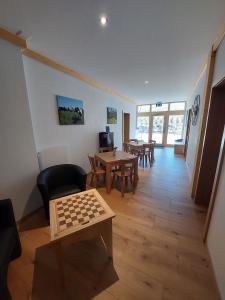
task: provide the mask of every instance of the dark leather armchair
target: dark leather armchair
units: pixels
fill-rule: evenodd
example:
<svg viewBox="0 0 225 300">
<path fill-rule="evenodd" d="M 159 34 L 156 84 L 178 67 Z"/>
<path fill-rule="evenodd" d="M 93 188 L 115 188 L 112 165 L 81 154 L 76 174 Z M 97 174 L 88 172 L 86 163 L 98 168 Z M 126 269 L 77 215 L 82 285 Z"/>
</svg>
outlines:
<svg viewBox="0 0 225 300">
<path fill-rule="evenodd" d="M 85 171 L 80 167 L 76 165 L 70 164 L 61 164 L 63 165 L 58 165 L 50 167 L 40 172 L 40 173 L 37 179 L 37 185 L 39 189 L 42 196 L 45 211 L 47 219 L 49 219 L 49 202 L 50 200 L 65 196 L 72 194 L 81 192 L 86 190 L 86 183 L 87 175 Z"/>
<path fill-rule="evenodd" d="M 21 256 L 21 246 L 15 220 L 14 215 L 12 204 L 10 199 L 6 199 L 4 200 L 0 200 L 0 299 L 9 300 L 11 299 L 7 284 L 7 280 L 8 266 L 11 260 L 13 260 Z"/>
</svg>

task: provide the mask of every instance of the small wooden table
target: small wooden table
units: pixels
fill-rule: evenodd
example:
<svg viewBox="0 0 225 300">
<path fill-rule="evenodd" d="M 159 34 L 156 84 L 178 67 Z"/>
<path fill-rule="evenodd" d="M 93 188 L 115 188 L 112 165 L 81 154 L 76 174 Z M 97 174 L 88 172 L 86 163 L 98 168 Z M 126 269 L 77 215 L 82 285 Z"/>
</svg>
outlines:
<svg viewBox="0 0 225 300">
<path fill-rule="evenodd" d="M 135 186 L 137 184 L 138 174 L 138 160 L 137 156 L 133 155 L 123 151 L 116 151 L 115 155 L 113 155 L 113 152 L 110 152 L 98 153 L 94 156 L 97 158 L 95 159 L 99 161 L 105 166 L 106 170 L 106 187 L 107 193 L 110 193 L 111 189 L 111 172 L 112 166 L 115 166 L 119 164 L 120 160 L 126 160 L 131 159 L 129 160 L 134 160 L 134 182 Z"/>
<path fill-rule="evenodd" d="M 97 191 L 95 188 L 84 192 L 79 193 L 56 199 L 50 201 L 50 220 L 51 242 L 57 245 L 57 257 L 60 270 L 60 274 L 63 286 L 65 285 L 64 278 L 62 256 L 62 245 L 68 244 L 101 236 L 108 253 L 109 258 L 113 258 L 112 239 L 112 220 L 115 216 L 115 214 Z"/>
<path fill-rule="evenodd" d="M 128 142 L 130 143 L 126 143 L 132 147 L 130 148 L 132 148 L 138 151 L 143 151 L 144 147 L 144 145 L 150 145 L 150 147 L 149 148 L 151 157 L 150 158 L 150 164 L 152 167 L 154 160 L 154 143 L 150 142 L 151 143 L 137 142 Z"/>
</svg>

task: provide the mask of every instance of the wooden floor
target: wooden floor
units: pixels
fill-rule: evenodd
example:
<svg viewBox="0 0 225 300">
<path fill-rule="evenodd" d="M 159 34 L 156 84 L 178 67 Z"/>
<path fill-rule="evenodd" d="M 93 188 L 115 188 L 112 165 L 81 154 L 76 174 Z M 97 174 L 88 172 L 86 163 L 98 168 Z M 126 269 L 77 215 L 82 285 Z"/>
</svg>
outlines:
<svg viewBox="0 0 225 300">
<path fill-rule="evenodd" d="M 111 194 L 107 195 L 104 188 L 99 188 L 100 193 L 115 212 L 116 216 L 113 222 L 114 264 L 107 261 L 104 249 L 100 240 L 90 241 L 72 245 L 67 249 L 64 255 L 64 263 L 66 278 L 66 292 L 61 288 L 54 249 L 48 246 L 49 236 L 49 227 L 45 224 L 43 212 L 39 211 L 23 224 L 21 235 L 23 254 L 21 258 L 11 264 L 9 272 L 9 285 L 14 300 L 30 299 L 34 300 L 91 299 L 145 299 L 162 300 L 209 299 L 215 300 L 219 299 L 209 259 L 208 252 L 201 239 L 205 215 L 204 208 L 195 206 L 190 198 L 189 182 L 184 159 L 178 156 L 174 157 L 172 149 L 157 149 L 155 165 L 151 168 L 144 169 L 140 167 L 139 173 L 140 177 L 136 194 L 128 193 L 122 199 L 119 190 L 113 189 Z"/>
</svg>

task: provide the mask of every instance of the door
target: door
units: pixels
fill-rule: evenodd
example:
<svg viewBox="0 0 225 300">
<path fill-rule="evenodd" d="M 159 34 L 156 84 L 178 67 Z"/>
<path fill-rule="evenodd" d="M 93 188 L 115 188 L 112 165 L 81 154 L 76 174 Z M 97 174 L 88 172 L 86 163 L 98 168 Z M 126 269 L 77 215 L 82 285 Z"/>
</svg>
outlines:
<svg viewBox="0 0 225 300">
<path fill-rule="evenodd" d="M 165 137 L 165 118 L 164 114 L 153 114 L 152 116 L 152 120 L 151 133 L 150 135 L 152 140 L 155 140 L 157 145 L 163 146 L 164 145 Z"/>
<path fill-rule="evenodd" d="M 124 113 L 123 116 L 123 140 L 124 142 L 128 142 L 130 138 L 130 114 L 128 113 Z"/>
<path fill-rule="evenodd" d="M 182 139 L 183 134 L 184 116 L 183 114 L 170 114 L 168 118 L 167 135 L 166 141 L 166 145 L 174 145 L 175 141 L 175 140 Z"/>
</svg>

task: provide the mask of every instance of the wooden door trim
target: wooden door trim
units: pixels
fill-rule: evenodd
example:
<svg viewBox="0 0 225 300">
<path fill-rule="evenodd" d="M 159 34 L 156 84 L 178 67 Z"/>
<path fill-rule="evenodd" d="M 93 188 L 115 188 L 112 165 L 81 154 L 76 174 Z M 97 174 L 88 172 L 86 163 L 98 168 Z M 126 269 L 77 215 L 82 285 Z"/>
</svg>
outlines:
<svg viewBox="0 0 225 300">
<path fill-rule="evenodd" d="M 192 178 L 192 184 L 191 182 L 192 189 L 191 194 L 192 198 L 195 198 L 198 184 L 199 174 L 202 156 L 204 140 L 205 136 L 207 122 L 210 104 L 211 100 L 212 80 L 213 80 L 214 68 L 216 55 L 216 51 L 212 48 L 209 53 L 208 58 L 206 79 L 204 91 L 204 103 L 203 113 L 200 122 L 200 132 L 198 138 L 196 155 L 195 156 L 195 161 L 194 165 L 195 167 Z"/>
<path fill-rule="evenodd" d="M 188 113 L 187 126 L 185 140 L 185 145 L 184 154 L 186 160 L 187 151 L 188 147 L 189 139 L 191 124 L 192 114 L 192 110 L 190 109 L 189 108 Z"/>
<path fill-rule="evenodd" d="M 225 154 L 225 128 L 224 126 L 224 130 L 221 144 L 219 157 L 216 172 L 213 187 L 211 196 L 208 210 L 204 228 L 203 241 L 206 242 L 207 237 L 209 229 L 210 223 L 212 216 L 215 202 L 217 194 L 218 187 L 220 179 L 220 177 L 223 165 Z"/>
</svg>

